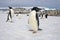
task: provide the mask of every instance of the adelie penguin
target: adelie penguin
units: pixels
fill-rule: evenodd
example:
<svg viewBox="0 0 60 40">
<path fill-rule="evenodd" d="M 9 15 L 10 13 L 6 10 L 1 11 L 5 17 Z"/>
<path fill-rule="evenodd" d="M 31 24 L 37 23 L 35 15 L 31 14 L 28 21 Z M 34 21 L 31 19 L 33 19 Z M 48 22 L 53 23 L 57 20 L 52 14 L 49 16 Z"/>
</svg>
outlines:
<svg viewBox="0 0 60 40">
<path fill-rule="evenodd" d="M 36 13 L 40 10 L 36 7 L 35 7 L 30 10 L 32 10 L 29 16 L 28 22 L 30 26 L 31 24 L 32 30 L 29 31 L 33 31 L 33 33 L 35 33 L 39 30 L 41 30 L 39 27 L 39 20 L 38 13 Z"/>
<path fill-rule="evenodd" d="M 13 8 L 9 6 L 9 12 L 7 17 L 7 21 L 6 22 L 10 21 L 11 23 L 12 21 L 12 17 L 14 16 L 14 12 Z"/>
<path fill-rule="evenodd" d="M 49 17 L 48 16 L 48 14 L 45 14 L 45 18 Z"/>
</svg>

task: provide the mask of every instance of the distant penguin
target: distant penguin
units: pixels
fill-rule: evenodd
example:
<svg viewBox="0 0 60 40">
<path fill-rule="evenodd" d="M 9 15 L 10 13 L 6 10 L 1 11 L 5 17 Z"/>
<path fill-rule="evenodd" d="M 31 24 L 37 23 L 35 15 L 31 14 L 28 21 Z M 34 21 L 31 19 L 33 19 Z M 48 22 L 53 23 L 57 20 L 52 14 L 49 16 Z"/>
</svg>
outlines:
<svg viewBox="0 0 60 40">
<path fill-rule="evenodd" d="M 7 17 L 7 21 L 6 22 L 10 20 L 12 23 L 12 18 L 14 15 L 14 11 L 11 6 L 10 8 L 9 6 L 9 12 Z"/>
<path fill-rule="evenodd" d="M 45 18 L 49 17 L 48 16 L 48 14 L 45 14 Z"/>
<path fill-rule="evenodd" d="M 29 16 L 29 18 L 28 22 L 32 27 L 33 34 L 34 33 L 36 33 L 38 31 L 39 27 L 39 18 L 37 13 L 38 9 L 37 11 L 36 8 L 33 8 Z"/>
</svg>

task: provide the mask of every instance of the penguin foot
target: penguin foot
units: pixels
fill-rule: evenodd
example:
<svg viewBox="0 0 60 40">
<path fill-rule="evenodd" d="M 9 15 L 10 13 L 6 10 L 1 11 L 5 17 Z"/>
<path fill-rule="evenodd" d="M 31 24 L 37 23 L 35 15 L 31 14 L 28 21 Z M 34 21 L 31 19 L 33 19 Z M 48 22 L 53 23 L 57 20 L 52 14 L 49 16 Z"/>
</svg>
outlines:
<svg viewBox="0 0 60 40">
<path fill-rule="evenodd" d="M 17 14 L 16 16 L 18 16 Z"/>
<path fill-rule="evenodd" d="M 33 31 L 33 33 L 38 33 L 35 31 Z"/>
<path fill-rule="evenodd" d="M 33 31 L 31 32 L 36 33 L 36 31 L 35 31 L 31 29 L 31 30 L 28 31 Z"/>
<path fill-rule="evenodd" d="M 32 29 L 28 31 L 34 31 Z"/>
<path fill-rule="evenodd" d="M 43 30 L 39 28 L 38 28 L 38 30 Z"/>
<path fill-rule="evenodd" d="M 13 23 L 13 21 L 9 21 L 12 23 Z"/>
</svg>

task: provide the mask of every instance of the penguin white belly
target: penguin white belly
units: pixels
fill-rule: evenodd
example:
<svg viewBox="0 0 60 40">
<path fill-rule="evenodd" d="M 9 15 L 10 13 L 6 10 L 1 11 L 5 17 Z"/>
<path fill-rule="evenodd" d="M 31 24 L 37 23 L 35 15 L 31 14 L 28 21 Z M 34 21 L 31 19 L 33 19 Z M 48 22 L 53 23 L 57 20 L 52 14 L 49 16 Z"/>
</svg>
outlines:
<svg viewBox="0 0 60 40">
<path fill-rule="evenodd" d="M 32 26 L 32 28 L 34 31 L 37 31 L 38 30 L 38 26 L 37 25 L 36 15 L 35 15 L 36 13 L 34 12 L 31 13 L 30 17 L 29 17 L 29 24 Z M 32 14 L 33 13 L 33 14 Z M 34 14 L 35 13 L 35 14 Z"/>
<path fill-rule="evenodd" d="M 13 9 L 9 9 L 11 10 L 11 16 L 14 17 L 14 10 Z M 13 21 L 13 18 L 8 17 L 10 18 L 10 21 Z"/>
<path fill-rule="evenodd" d="M 13 18 L 14 16 L 14 11 L 15 10 L 11 9 L 11 14 Z"/>
</svg>

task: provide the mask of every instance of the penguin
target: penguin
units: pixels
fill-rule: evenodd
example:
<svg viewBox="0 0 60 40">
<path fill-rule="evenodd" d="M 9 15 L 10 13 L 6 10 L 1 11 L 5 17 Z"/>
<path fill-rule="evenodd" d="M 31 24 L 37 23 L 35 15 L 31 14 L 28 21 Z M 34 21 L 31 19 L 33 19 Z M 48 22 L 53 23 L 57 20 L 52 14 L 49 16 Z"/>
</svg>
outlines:
<svg viewBox="0 0 60 40">
<path fill-rule="evenodd" d="M 29 20 L 28 21 L 29 25 L 33 26 L 32 27 L 32 30 L 30 30 L 34 32 L 32 33 L 36 33 L 39 29 L 39 19 L 37 11 L 40 11 L 35 7 L 30 10 L 32 10 L 29 16 Z"/>
<path fill-rule="evenodd" d="M 48 16 L 48 14 L 45 14 L 45 18 L 49 17 Z"/>
<path fill-rule="evenodd" d="M 12 17 L 14 16 L 14 12 L 13 8 L 9 6 L 9 12 L 7 17 L 7 21 L 5 22 L 8 22 L 10 20 L 12 23 Z"/>
</svg>

